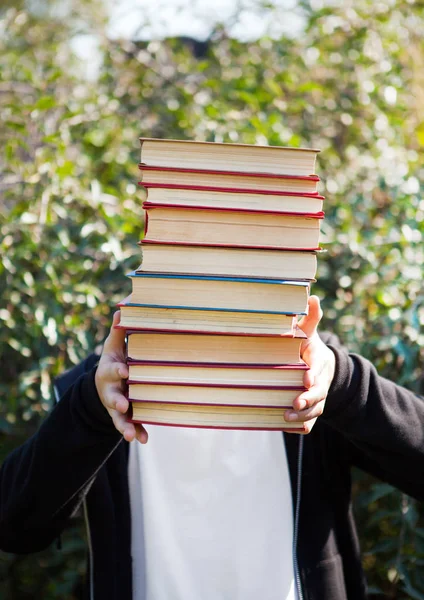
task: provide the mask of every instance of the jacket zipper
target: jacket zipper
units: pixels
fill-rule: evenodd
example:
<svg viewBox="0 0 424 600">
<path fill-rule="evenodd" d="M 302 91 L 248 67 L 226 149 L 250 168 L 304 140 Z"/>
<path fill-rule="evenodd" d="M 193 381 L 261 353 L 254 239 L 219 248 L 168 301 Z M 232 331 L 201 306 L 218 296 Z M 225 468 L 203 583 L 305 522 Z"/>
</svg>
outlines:
<svg viewBox="0 0 424 600">
<path fill-rule="evenodd" d="M 89 596 L 90 600 L 94 600 L 94 573 L 93 554 L 91 534 L 91 531 L 89 522 L 87 505 L 86 498 L 83 501 L 83 507 L 84 517 L 86 528 L 87 539 L 89 556 Z"/>
<path fill-rule="evenodd" d="M 304 441 L 303 436 L 299 436 L 299 447 L 297 465 L 296 499 L 296 503 L 295 507 L 294 516 L 293 545 L 293 561 L 295 582 L 297 594 L 297 600 L 303 600 L 302 588 L 297 555 L 297 548 L 299 525 L 299 520 L 301 496 L 301 483 L 302 469 L 303 447 L 303 443 Z"/>
<path fill-rule="evenodd" d="M 87 505 L 85 497 L 83 503 L 83 510 L 86 529 L 88 545 L 89 557 L 89 561 L 90 569 L 89 578 L 90 600 L 94 600 L 94 583 L 93 572 L 94 574 L 93 565 L 93 555 L 92 546 L 91 533 L 88 516 Z M 55 384 L 53 387 L 56 404 L 60 401 L 60 397 L 59 390 Z"/>
</svg>

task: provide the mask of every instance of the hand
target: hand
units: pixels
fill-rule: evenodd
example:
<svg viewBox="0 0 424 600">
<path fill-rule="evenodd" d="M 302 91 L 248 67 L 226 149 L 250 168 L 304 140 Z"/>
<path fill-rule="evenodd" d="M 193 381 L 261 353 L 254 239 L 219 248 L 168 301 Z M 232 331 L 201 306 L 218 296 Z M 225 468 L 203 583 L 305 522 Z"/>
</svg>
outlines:
<svg viewBox="0 0 424 600">
<path fill-rule="evenodd" d="M 146 443 L 148 439 L 148 434 L 142 425 L 127 422 L 126 414 L 129 408 L 129 402 L 123 393 L 125 385 L 124 381 L 129 375 L 128 367 L 125 361 L 125 330 L 116 328 L 120 319 L 120 314 L 118 310 L 114 315 L 111 329 L 109 335 L 105 341 L 95 377 L 95 383 L 101 401 L 108 412 L 116 429 L 121 433 L 126 441 L 130 442 L 136 439 L 142 443 Z"/>
<path fill-rule="evenodd" d="M 289 421 L 303 422 L 305 426 L 305 433 L 310 433 L 318 417 L 323 413 L 326 399 L 335 371 L 335 355 L 322 341 L 317 332 L 317 327 L 322 317 L 322 312 L 319 299 L 315 296 L 310 296 L 308 304 L 308 314 L 300 320 L 298 327 L 309 337 L 301 343 L 301 358 L 311 367 L 304 374 L 304 386 L 308 389 L 295 399 L 292 410 L 286 411 L 285 418 Z"/>
</svg>

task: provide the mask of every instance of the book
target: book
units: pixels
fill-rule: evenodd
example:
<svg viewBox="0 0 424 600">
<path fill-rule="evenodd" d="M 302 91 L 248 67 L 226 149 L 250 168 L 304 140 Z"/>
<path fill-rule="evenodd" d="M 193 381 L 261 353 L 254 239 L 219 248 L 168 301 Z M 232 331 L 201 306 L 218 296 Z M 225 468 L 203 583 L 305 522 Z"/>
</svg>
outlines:
<svg viewBox="0 0 424 600">
<path fill-rule="evenodd" d="M 145 164 L 166 167 L 170 166 L 201 169 L 206 168 L 218 170 L 238 170 L 246 172 L 258 171 L 263 173 L 309 175 L 314 173 L 316 158 L 319 150 L 306 148 L 294 148 L 278 146 L 273 146 L 181 140 L 149 138 L 142 138 L 140 139 L 141 149 L 141 162 Z"/>
<path fill-rule="evenodd" d="M 282 387 L 252 387 L 213 385 L 163 383 L 159 382 L 136 382 L 128 381 L 128 400 L 133 403 L 137 401 L 156 403 L 163 403 L 226 406 L 243 406 L 275 408 L 291 408 L 295 399 L 306 389 L 302 386 L 288 388 Z"/>
<path fill-rule="evenodd" d="M 319 232 L 324 198 L 318 192 L 319 177 L 314 174 L 317 150 L 146 138 L 141 138 L 140 186 L 144 187 L 145 232 L 140 244 L 144 258 L 138 268 L 128 274 L 132 283 L 132 293 L 120 303 L 121 319 L 119 326 L 127 330 L 128 391 L 132 421 L 172 426 L 237 429 L 264 429 L 305 431 L 304 423 L 285 422 L 284 412 L 305 388 L 303 382 L 307 366 L 301 359 L 301 346 L 306 337 L 297 324 L 297 316 L 306 314 L 310 283 L 315 278 L 319 248 Z"/>
<path fill-rule="evenodd" d="M 160 306 L 149 306 L 132 304 L 126 299 L 119 304 L 121 315 L 120 327 L 128 329 L 161 330 L 187 332 L 230 334 L 269 335 L 293 335 L 297 320 L 297 315 L 290 315 L 274 313 L 269 313 L 234 311 L 221 311 L 206 309 L 171 308 Z"/>
<path fill-rule="evenodd" d="M 255 192 L 251 191 L 229 192 L 223 190 L 215 191 L 208 188 L 198 189 L 191 189 L 184 186 L 169 188 L 150 185 L 146 191 L 147 201 L 153 204 L 175 204 L 181 206 L 201 206 L 207 208 L 246 209 L 252 210 L 308 213 L 322 213 L 324 196 L 317 194 L 297 194 L 293 192 L 281 192 L 277 193 L 260 189 Z"/>
<path fill-rule="evenodd" d="M 246 366 L 260 364 L 266 366 L 299 365 L 305 364 L 300 357 L 300 347 L 302 342 L 306 337 L 302 330 L 296 329 L 294 335 L 278 336 L 226 335 L 194 333 L 138 331 L 129 331 L 127 337 L 127 357 L 129 362 L 134 361 L 172 363 L 229 365 Z"/>
<path fill-rule="evenodd" d="M 131 404 L 132 412 L 131 421 L 137 423 L 160 425 L 218 429 L 260 430 L 305 431 L 305 425 L 300 422 L 287 422 L 284 418 L 285 409 L 277 408 L 245 407 L 217 407 L 201 405 L 182 405 L 162 403 L 135 402 Z"/>
<path fill-rule="evenodd" d="M 146 165 L 139 165 L 141 172 L 141 184 L 148 189 L 154 184 L 159 187 L 170 188 L 174 186 L 178 189 L 183 187 L 194 190 L 207 188 L 211 191 L 239 192 L 243 190 L 254 192 L 258 190 L 277 192 L 295 192 L 301 194 L 318 194 L 317 185 L 320 180 L 316 175 L 305 176 L 285 175 L 276 175 L 260 173 L 252 173 L 246 174 L 241 172 L 209 170 L 199 170 L 169 167 L 158 167 Z"/>
<path fill-rule="evenodd" d="M 308 368 L 306 364 L 268 366 L 260 364 L 245 366 L 226 364 L 218 366 L 213 364 L 148 362 L 142 361 L 129 361 L 129 382 L 136 383 L 154 381 L 158 383 L 191 384 L 218 386 L 271 387 L 303 388 L 304 373 Z"/>
<path fill-rule="evenodd" d="M 294 249 L 315 250 L 319 249 L 320 221 L 323 217 L 323 213 L 302 215 L 290 213 L 278 213 L 245 211 L 226 209 L 211 209 L 156 205 L 144 202 L 143 207 L 146 211 L 145 236 L 146 241 L 164 242 L 171 240 L 180 244 L 200 244 L 281 249 Z"/>
<path fill-rule="evenodd" d="M 307 310 L 307 304 L 309 292 L 309 282 L 288 280 L 249 278 L 231 278 L 227 277 L 177 274 L 148 273 L 132 271 L 128 275 L 132 282 L 132 291 L 128 303 L 155 306 L 164 306 L 170 308 L 196 308 L 220 310 L 270 312 L 285 314 L 305 314 Z"/>
<path fill-rule="evenodd" d="M 142 250 L 142 262 L 135 272 L 183 273 L 201 275 L 219 275 L 217 276 L 302 280 L 314 280 L 317 269 L 317 256 L 315 251 L 291 251 L 249 248 L 217 247 L 205 245 L 179 245 L 172 242 L 154 242 L 145 239 L 140 243 Z"/>
</svg>

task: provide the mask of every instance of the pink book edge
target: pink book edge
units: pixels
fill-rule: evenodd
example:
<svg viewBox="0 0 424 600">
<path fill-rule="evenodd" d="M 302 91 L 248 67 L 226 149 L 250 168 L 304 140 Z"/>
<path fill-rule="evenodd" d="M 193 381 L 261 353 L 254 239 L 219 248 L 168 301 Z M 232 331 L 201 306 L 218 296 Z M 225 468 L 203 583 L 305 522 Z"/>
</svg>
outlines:
<svg viewBox="0 0 424 600">
<path fill-rule="evenodd" d="M 215 212 L 261 214 L 270 214 L 296 218 L 321 219 L 325 217 L 324 211 L 314 212 L 316 213 L 304 212 L 286 211 L 266 210 L 220 207 L 214 207 L 198 205 L 193 205 L 189 206 L 185 205 L 169 203 L 156 203 L 144 201 L 141 207 L 146 211 L 154 209 L 158 210 L 159 209 L 176 208 L 183 211 L 194 210 L 199 210 L 204 212 L 209 211 Z"/>
<path fill-rule="evenodd" d="M 232 430 L 249 430 L 254 431 L 258 430 L 269 431 L 281 431 L 286 433 L 299 432 L 306 432 L 306 428 L 303 424 L 298 427 L 287 428 L 269 427 L 234 427 L 226 426 L 228 427 L 219 426 L 183 424 L 165 423 L 161 423 L 149 420 L 150 421 L 142 421 L 132 418 L 128 420 L 133 423 L 139 423 L 145 425 L 151 425 L 173 427 L 180 427 L 200 429 Z"/>
<path fill-rule="evenodd" d="M 310 175 L 294 175 L 286 174 L 282 175 L 269 173 L 257 172 L 229 171 L 206 169 L 178 168 L 180 167 L 165 167 L 146 165 L 139 163 L 138 167 L 140 171 L 157 171 L 191 173 L 204 173 L 214 175 L 225 175 L 245 177 L 258 177 L 268 179 L 279 179 L 300 180 L 313 181 L 320 182 L 320 177 L 314 174 Z"/>
<path fill-rule="evenodd" d="M 201 191 L 219 192 L 244 194 L 286 196 L 303 197 L 321 200 L 325 200 L 325 197 L 317 192 L 304 192 L 273 190 L 254 189 L 242 188 L 233 188 L 210 186 L 204 186 L 181 184 L 159 183 L 152 183 L 140 181 L 138 185 L 145 187 L 148 191 L 149 188 L 178 190 Z"/>
</svg>

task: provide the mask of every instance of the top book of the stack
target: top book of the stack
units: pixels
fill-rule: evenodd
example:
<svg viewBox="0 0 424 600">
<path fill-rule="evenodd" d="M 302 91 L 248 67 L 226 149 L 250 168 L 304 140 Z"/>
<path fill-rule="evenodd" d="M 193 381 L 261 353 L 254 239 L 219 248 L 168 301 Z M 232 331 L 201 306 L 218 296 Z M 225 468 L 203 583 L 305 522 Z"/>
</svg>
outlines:
<svg viewBox="0 0 424 600">
<path fill-rule="evenodd" d="M 199 170 L 258 173 L 277 175 L 309 176 L 314 174 L 316 158 L 319 150 L 306 148 L 292 148 L 280 146 L 271 146 L 210 142 L 146 138 L 140 138 L 141 148 L 141 165 L 146 165 L 167 168 L 179 168 Z"/>
</svg>

